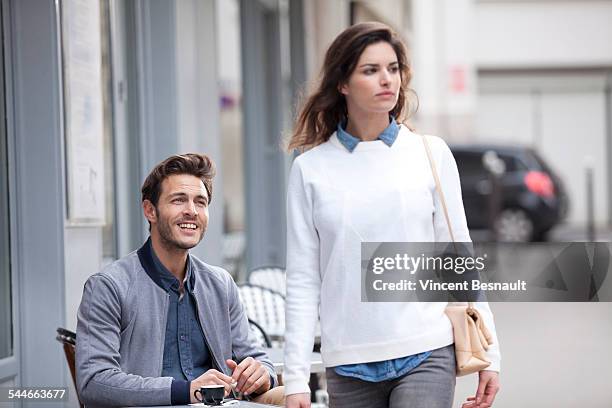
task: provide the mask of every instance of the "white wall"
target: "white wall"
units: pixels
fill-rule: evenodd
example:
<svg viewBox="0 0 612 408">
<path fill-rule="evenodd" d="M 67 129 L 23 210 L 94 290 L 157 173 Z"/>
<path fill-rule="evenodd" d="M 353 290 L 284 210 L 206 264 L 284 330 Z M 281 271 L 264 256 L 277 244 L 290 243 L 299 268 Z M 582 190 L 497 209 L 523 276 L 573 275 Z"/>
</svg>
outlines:
<svg viewBox="0 0 612 408">
<path fill-rule="evenodd" d="M 551 66 L 560 67 L 575 66 L 612 65 L 612 47 L 609 42 L 612 37 L 612 0 L 581 0 L 579 1 L 512 1 L 478 2 L 476 6 L 476 62 L 481 67 L 528 67 Z"/>
<path fill-rule="evenodd" d="M 320 72 L 323 62 L 326 50 L 331 44 L 335 37 L 349 25 L 349 6 L 347 0 L 337 0 L 333 1 L 323 0 L 304 1 L 305 13 L 311 19 L 305 23 L 306 38 L 305 39 L 312 51 L 312 74 L 315 79 Z"/>
<path fill-rule="evenodd" d="M 606 225 L 608 210 L 608 185 L 607 162 L 610 158 L 606 151 L 605 116 L 605 98 L 603 92 L 581 92 L 568 94 L 543 94 L 541 103 L 542 113 L 542 138 L 540 151 L 544 157 L 555 164 L 566 185 L 571 201 L 570 211 L 568 215 L 568 222 L 583 225 L 587 222 L 587 185 L 585 173 L 585 166 L 593 166 L 594 182 L 595 222 L 602 227 Z"/>
<path fill-rule="evenodd" d="M 413 72 L 413 80 L 412 87 L 419 97 L 419 109 L 417 119 L 417 128 L 420 132 L 437 134 L 451 141 L 463 140 L 473 132 L 473 117 L 476 101 L 476 69 L 474 57 L 474 0 L 412 0 L 412 23 L 413 29 L 411 49 Z"/>
<path fill-rule="evenodd" d="M 77 320 L 76 315 L 82 296 L 84 284 L 88 277 L 100 270 L 102 263 L 102 231 L 100 227 L 66 227 L 65 230 L 65 291 L 66 295 L 65 302 L 65 328 L 72 331 L 76 331 L 76 324 Z"/>
<path fill-rule="evenodd" d="M 413 35 L 414 41 L 411 57 L 413 72 L 412 88 L 416 90 L 420 100 L 419 111 L 419 116 L 426 118 L 440 113 L 442 109 L 441 94 L 442 90 L 441 83 L 444 76 L 441 68 L 443 60 L 442 51 L 439 46 L 443 36 L 435 22 L 438 18 L 439 13 L 438 1 L 413 0 L 413 23 L 414 31 Z M 430 130 L 430 132 L 439 133 L 435 131 Z"/>
<path fill-rule="evenodd" d="M 216 29 L 217 43 L 219 46 L 217 50 L 217 57 L 215 62 L 218 68 L 218 75 L 219 79 L 224 86 L 236 87 L 232 91 L 240 92 L 241 70 L 240 35 L 240 12 L 238 0 L 220 0 L 215 3 L 216 21 Z"/>
<path fill-rule="evenodd" d="M 244 160 L 244 152 L 242 128 L 242 87 L 241 72 L 242 66 L 240 32 L 240 8 L 237 0 L 224 0 L 216 2 L 216 26 L 217 56 L 216 61 L 221 94 L 234 100 L 236 105 L 220 110 L 220 130 L 222 141 L 222 163 L 224 203 L 225 215 L 229 231 L 243 231 L 245 227 Z"/>
<path fill-rule="evenodd" d="M 405 20 L 409 6 L 408 2 L 401 0 L 361 0 L 359 3 L 365 6 L 382 20 L 380 21 L 390 25 L 400 32 L 407 28 Z"/>
</svg>

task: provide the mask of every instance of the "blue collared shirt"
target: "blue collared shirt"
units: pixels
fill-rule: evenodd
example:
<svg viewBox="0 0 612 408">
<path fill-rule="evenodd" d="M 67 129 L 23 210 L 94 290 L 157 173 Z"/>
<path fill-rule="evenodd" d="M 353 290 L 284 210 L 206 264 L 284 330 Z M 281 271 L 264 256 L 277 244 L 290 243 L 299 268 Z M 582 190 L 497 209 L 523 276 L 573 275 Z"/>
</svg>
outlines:
<svg viewBox="0 0 612 408">
<path fill-rule="evenodd" d="M 390 360 L 355 364 L 343 365 L 335 367 L 335 372 L 340 375 L 358 378 L 365 381 L 374 382 L 379 382 L 397 378 L 406 374 L 420 364 L 432 354 L 431 350 L 426 352 Z M 348 133 L 341 122 L 337 129 L 337 137 L 340 142 L 351 154 L 362 140 Z M 389 125 L 377 138 L 384 142 L 387 146 L 391 147 L 397 138 L 400 128 L 395 119 L 391 115 Z"/>
<path fill-rule="evenodd" d="M 179 291 L 180 285 L 179 280 L 167 270 L 152 250 L 152 256 L 156 270 L 160 277 L 161 282 L 169 297 L 169 303 L 163 357 L 162 376 L 172 377 L 176 380 L 190 381 L 198 377 L 212 367 L 211 356 L 198 318 L 195 300 L 192 293 L 193 287 L 193 275 L 189 258 L 188 257 L 183 293 Z"/>
<path fill-rule="evenodd" d="M 426 352 L 390 360 L 366 363 L 343 365 L 335 367 L 335 372 L 340 375 L 358 378 L 365 381 L 374 382 L 378 382 L 395 379 L 406 374 L 420 364 L 432 354 L 431 350 Z"/>
<path fill-rule="evenodd" d="M 360 139 L 350 134 L 345 130 L 346 124 L 340 123 L 339 122 L 336 135 L 341 144 L 350 152 L 352 153 L 357 146 L 361 141 Z M 378 137 L 378 139 L 384 142 L 387 146 L 391 147 L 397 138 L 400 128 L 393 116 L 390 116 L 390 122 L 388 126 Z"/>
</svg>

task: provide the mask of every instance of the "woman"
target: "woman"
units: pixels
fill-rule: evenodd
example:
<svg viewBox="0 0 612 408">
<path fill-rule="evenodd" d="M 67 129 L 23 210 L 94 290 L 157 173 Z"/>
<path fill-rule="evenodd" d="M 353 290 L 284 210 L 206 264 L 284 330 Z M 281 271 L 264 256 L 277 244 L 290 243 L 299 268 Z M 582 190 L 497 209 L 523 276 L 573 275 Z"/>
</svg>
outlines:
<svg viewBox="0 0 612 408">
<path fill-rule="evenodd" d="M 289 150 L 298 149 L 304 151 L 293 163 L 288 188 L 287 287 L 285 364 L 284 379 L 287 407 L 309 407 L 310 400 L 308 384 L 310 355 L 317 318 L 320 313 L 322 352 L 331 407 L 448 407 L 452 405 L 455 383 L 455 362 L 451 324 L 445 315 L 443 303 L 361 303 L 360 243 L 366 241 L 411 241 L 416 242 L 451 241 L 422 139 L 401 123 L 406 115 L 408 86 L 411 76 L 404 44 L 390 28 L 380 23 L 361 23 L 348 28 L 338 36 L 327 51 L 319 87 L 307 100 L 297 120 L 295 131 L 289 142 Z M 456 241 L 470 242 L 463 206 L 456 163 L 446 144 L 439 138 L 431 137 L 429 141 L 438 170 Z M 487 371 L 481 371 L 476 397 L 469 398 L 464 407 L 490 406 L 498 389 L 499 354 L 491 312 L 486 303 L 479 303 L 478 307 L 494 337 L 488 356 L 492 362 Z"/>
</svg>

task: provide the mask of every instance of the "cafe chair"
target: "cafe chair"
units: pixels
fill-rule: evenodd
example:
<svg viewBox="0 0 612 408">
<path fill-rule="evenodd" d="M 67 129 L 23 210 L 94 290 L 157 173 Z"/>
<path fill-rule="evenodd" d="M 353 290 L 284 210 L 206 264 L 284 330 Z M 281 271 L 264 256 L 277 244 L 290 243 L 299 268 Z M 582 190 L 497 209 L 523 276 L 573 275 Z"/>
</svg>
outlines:
<svg viewBox="0 0 612 408">
<path fill-rule="evenodd" d="M 272 348 L 272 343 L 268 335 L 262 327 L 258 323 L 251 319 L 248 319 L 249 325 L 249 329 L 251 333 L 256 340 L 258 346 L 264 348 Z"/>
<path fill-rule="evenodd" d="M 262 327 L 265 332 L 272 341 L 274 345 L 282 345 L 280 341 L 284 338 L 285 326 L 285 299 L 281 294 L 270 289 L 261 286 L 248 283 L 238 284 L 239 293 L 241 300 L 248 318 L 255 322 Z"/>
<path fill-rule="evenodd" d="M 286 295 L 286 273 L 284 269 L 280 267 L 270 267 L 266 266 L 257 268 L 251 271 L 248 276 L 248 283 L 264 287 L 279 293 L 285 297 Z"/>
<path fill-rule="evenodd" d="M 76 380 L 75 365 L 75 357 L 76 337 L 76 333 L 63 328 L 58 328 L 57 331 L 56 340 L 62 344 L 67 363 L 69 367 L 71 374 L 75 390 L 77 390 Z M 77 392 L 77 398 L 79 398 L 79 405 L 81 408 L 85 407 L 81 402 Z"/>
</svg>

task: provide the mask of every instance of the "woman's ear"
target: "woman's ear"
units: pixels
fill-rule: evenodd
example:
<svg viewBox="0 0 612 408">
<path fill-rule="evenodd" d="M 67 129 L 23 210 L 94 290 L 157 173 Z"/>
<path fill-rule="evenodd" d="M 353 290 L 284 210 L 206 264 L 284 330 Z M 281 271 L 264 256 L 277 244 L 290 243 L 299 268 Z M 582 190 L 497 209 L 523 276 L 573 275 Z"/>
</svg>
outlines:
<svg viewBox="0 0 612 408">
<path fill-rule="evenodd" d="M 345 83 L 341 83 L 343 84 L 338 85 L 338 90 L 341 94 L 346 95 L 348 95 L 348 85 Z"/>
</svg>

